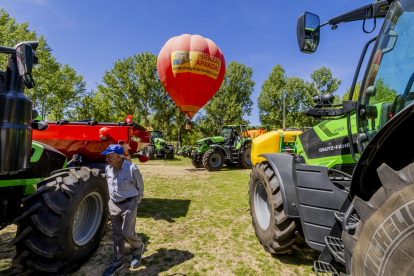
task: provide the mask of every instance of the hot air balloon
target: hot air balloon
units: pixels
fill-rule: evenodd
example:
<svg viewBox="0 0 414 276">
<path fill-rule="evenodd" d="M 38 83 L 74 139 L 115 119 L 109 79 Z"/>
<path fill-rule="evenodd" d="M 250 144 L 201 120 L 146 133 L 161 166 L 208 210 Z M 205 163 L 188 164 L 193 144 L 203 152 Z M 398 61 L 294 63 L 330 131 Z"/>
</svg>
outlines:
<svg viewBox="0 0 414 276">
<path fill-rule="evenodd" d="M 225 60 L 221 51 L 214 42 L 199 35 L 194 35 L 185 34 L 169 39 L 159 53 L 157 67 L 159 77 L 164 87 L 181 111 L 187 114 L 190 119 L 196 114 L 199 109 L 203 107 L 219 88 L 223 80 L 225 72 Z"/>
</svg>

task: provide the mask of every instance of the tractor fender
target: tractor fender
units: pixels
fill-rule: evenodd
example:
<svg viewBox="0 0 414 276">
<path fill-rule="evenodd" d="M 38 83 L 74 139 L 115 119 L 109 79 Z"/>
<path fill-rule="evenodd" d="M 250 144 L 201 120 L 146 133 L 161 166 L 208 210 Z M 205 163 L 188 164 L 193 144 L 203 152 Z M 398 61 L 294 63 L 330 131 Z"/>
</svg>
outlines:
<svg viewBox="0 0 414 276">
<path fill-rule="evenodd" d="M 225 157 L 227 154 L 224 148 L 219 145 L 215 144 L 213 144 L 209 146 L 211 147 L 209 148 L 215 149 L 219 149 L 224 155 Z"/>
<path fill-rule="evenodd" d="M 299 205 L 294 184 L 293 179 L 292 173 L 294 173 L 292 169 L 293 156 L 287 154 L 279 153 L 267 153 L 259 156 L 265 158 L 272 168 L 278 180 L 283 200 L 283 206 L 286 216 L 290 218 L 300 218 L 298 206 Z"/>
</svg>

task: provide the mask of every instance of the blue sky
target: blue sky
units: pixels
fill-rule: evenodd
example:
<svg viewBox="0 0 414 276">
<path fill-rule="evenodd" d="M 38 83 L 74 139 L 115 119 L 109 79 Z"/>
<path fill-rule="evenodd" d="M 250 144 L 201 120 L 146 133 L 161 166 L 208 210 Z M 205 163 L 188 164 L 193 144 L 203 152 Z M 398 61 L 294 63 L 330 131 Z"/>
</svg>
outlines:
<svg viewBox="0 0 414 276">
<path fill-rule="evenodd" d="M 296 27 L 297 19 L 305 10 L 318 14 L 323 22 L 334 16 L 372 2 L 367 0 L 317 1 L 304 0 L 292 1 L 186 1 L 121 1 L 91 0 L 87 1 L 73 0 L 69 1 L 55 0 L 0 0 L 1 6 L 19 23 L 28 22 L 30 30 L 36 30 L 38 35 L 44 35 L 55 56 L 59 62 L 68 64 L 84 77 L 88 90 L 96 87 L 96 83 L 100 83 L 105 70 L 109 70 L 115 61 L 142 52 L 147 51 L 157 55 L 167 40 L 172 37 L 186 33 L 197 34 L 213 40 L 222 51 L 227 63 L 233 60 L 252 67 L 255 90 L 251 97 L 254 102 L 252 115 L 248 118 L 253 126 L 260 124 L 256 102 L 261 90 L 262 83 L 277 64 L 283 65 L 287 76 L 295 76 L 309 81 L 311 72 L 323 66 L 330 68 L 334 76 L 343 82 L 336 94 L 342 96 L 350 86 L 364 44 L 379 31 L 381 20 L 377 24 L 377 30 L 372 34 L 365 34 L 362 30 L 362 22 L 355 22 L 339 25 L 338 30 L 332 31 L 328 25 L 321 29 L 321 41 L 317 52 L 311 55 L 301 53 L 298 48 L 296 37 Z M 372 19 L 366 23 L 368 30 L 372 25 Z"/>
</svg>

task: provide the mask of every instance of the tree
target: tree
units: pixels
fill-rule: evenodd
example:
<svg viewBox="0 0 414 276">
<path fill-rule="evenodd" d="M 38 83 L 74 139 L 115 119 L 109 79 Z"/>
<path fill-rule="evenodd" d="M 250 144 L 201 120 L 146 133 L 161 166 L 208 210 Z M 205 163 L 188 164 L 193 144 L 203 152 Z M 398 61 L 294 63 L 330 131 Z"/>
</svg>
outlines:
<svg viewBox="0 0 414 276">
<path fill-rule="evenodd" d="M 105 72 L 103 78 L 103 85 L 98 85 L 98 91 L 111 101 L 112 105 L 115 110 L 114 119 L 118 121 L 122 120 L 129 114 L 133 115 L 139 123 L 143 119 L 145 126 L 148 126 L 148 117 L 151 111 L 151 106 L 154 98 L 161 94 L 163 90 L 157 74 L 157 59 L 155 55 L 145 52 L 134 56 L 117 60 L 114 64 L 113 68 Z"/>
<path fill-rule="evenodd" d="M 144 119 L 146 127 L 148 124 L 147 116 L 149 115 L 149 104 L 152 103 L 155 108 L 165 115 L 165 110 L 171 106 L 171 100 L 163 88 L 158 76 L 157 71 L 157 57 L 151 53 L 145 52 L 137 55 L 134 55 L 133 70 L 132 72 L 135 77 L 136 83 L 138 89 L 140 104 L 144 111 Z M 162 130 L 164 127 L 164 122 L 162 122 Z M 162 116 L 163 121 L 165 117 Z"/>
<path fill-rule="evenodd" d="M 249 116 L 251 113 L 253 103 L 250 97 L 254 90 L 255 83 L 252 79 L 253 71 L 251 67 L 246 67 L 244 64 L 233 61 L 228 64 L 222 85 L 216 93 L 204 107 L 206 113 L 204 119 L 206 124 L 210 125 L 210 129 L 216 127 L 220 127 L 224 124 L 230 123 L 237 124 L 242 123 L 244 116 Z"/>
<path fill-rule="evenodd" d="M 330 70 L 331 69 L 324 67 L 321 68 L 316 70 L 310 75 L 314 85 L 315 89 L 319 89 L 322 95 L 328 93 L 333 94 L 338 88 L 341 83 L 341 80 L 337 80 L 336 78 L 332 78 L 332 74 Z"/>
<path fill-rule="evenodd" d="M 25 92 L 29 98 L 33 103 L 33 107 L 40 111 L 40 115 L 44 120 L 49 114 L 49 118 L 56 120 L 60 120 L 67 115 L 68 109 L 70 109 L 79 92 L 83 89 L 84 84 L 83 77 L 76 74 L 75 70 L 67 65 L 63 65 L 57 62 L 55 58 L 51 55 L 52 50 L 47 43 L 43 36 L 37 37 L 36 32 L 28 30 L 28 23 L 17 24 L 4 9 L 0 9 L 0 40 L 2 45 L 11 47 L 20 42 L 27 41 L 40 41 L 35 54 L 39 57 L 39 64 L 33 68 L 33 77 L 37 86 L 32 89 L 27 89 Z M 0 55 L 0 67 L 4 72 L 6 64 L 6 55 Z"/>
<path fill-rule="evenodd" d="M 357 101 L 359 96 L 361 84 L 360 80 L 359 82 L 356 83 L 352 99 L 352 101 Z M 347 100 L 349 100 L 350 91 L 351 87 L 349 88 L 348 88 L 346 93 L 343 95 L 342 100 L 342 101 Z"/>
<path fill-rule="evenodd" d="M 80 76 L 76 74 L 75 70 L 67 65 L 64 65 L 56 72 L 52 75 L 54 84 L 50 86 L 49 84 L 48 86 L 52 94 L 53 92 L 53 97 L 49 97 L 47 102 L 49 107 L 50 111 L 48 116 L 53 120 L 57 121 L 70 116 L 70 112 L 76 107 L 76 103 L 81 93 L 84 89 L 86 84 L 83 80 L 83 76 Z"/>
<path fill-rule="evenodd" d="M 111 105 L 110 100 L 101 93 L 97 91 L 92 90 L 89 92 L 83 91 L 82 95 L 77 103 L 74 113 L 69 118 L 73 120 L 80 120 L 91 119 L 100 122 L 111 122 L 115 121 L 114 116 L 114 110 Z"/>
<path fill-rule="evenodd" d="M 281 127 L 282 120 L 283 116 L 283 96 L 284 90 L 287 80 L 285 76 L 285 71 L 281 65 L 276 65 L 273 69 L 268 78 L 263 83 L 261 92 L 258 98 L 257 103 L 259 110 L 259 115 L 261 124 L 265 125 L 269 125 L 275 128 L 278 126 Z M 292 99 L 289 98 L 288 101 Z"/>
<path fill-rule="evenodd" d="M 285 127 L 301 127 L 315 124 L 312 118 L 304 117 L 302 112 L 312 101 L 311 96 L 313 92 L 312 85 L 296 77 L 286 77 L 284 69 L 281 65 L 277 65 L 269 75 L 268 79 L 263 82 L 261 94 L 260 93 L 258 100 L 259 114 L 262 125 L 269 125 L 276 129 L 283 127 L 283 108 L 285 108 Z"/>
<path fill-rule="evenodd" d="M 369 103 L 371 105 L 378 103 L 385 102 L 394 102 L 394 101 L 397 96 L 397 92 L 395 89 L 391 89 L 389 83 L 385 83 L 383 78 L 378 78 L 375 82 L 376 92 L 375 96 L 371 97 Z"/>
<path fill-rule="evenodd" d="M 115 62 L 113 68 L 108 71 L 106 70 L 102 78 L 104 85 L 98 85 L 98 91 L 104 95 L 104 97 L 110 100 L 115 111 L 114 117 L 115 120 L 120 121 L 128 115 L 130 114 L 134 116 L 139 115 L 137 111 L 141 108 L 141 100 L 139 96 L 136 80 L 136 76 L 132 73 L 133 69 L 134 61 L 132 57 L 121 59 L 119 59 Z"/>
</svg>

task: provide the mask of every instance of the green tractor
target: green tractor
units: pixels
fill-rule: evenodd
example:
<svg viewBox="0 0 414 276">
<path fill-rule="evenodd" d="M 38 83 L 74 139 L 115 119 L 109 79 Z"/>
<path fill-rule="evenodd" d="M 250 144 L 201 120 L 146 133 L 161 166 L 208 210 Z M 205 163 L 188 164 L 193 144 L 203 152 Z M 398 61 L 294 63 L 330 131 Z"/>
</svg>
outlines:
<svg viewBox="0 0 414 276">
<path fill-rule="evenodd" d="M 155 159 L 155 157 L 160 158 L 174 159 L 174 146 L 170 144 L 169 143 L 168 145 L 163 137 L 163 132 L 159 130 L 148 130 L 151 134 L 151 143 L 139 152 L 141 154 L 149 157 L 150 161 Z"/>
<path fill-rule="evenodd" d="M 228 166 L 238 166 L 246 169 L 251 168 L 252 164 L 250 159 L 252 138 L 248 134 L 246 125 L 226 125 L 221 128 L 220 136 L 208 137 L 197 141 L 197 148 L 193 150 L 191 155 L 192 163 L 196 168 L 200 168 L 204 167 L 210 171 L 220 171 L 225 163 Z"/>
<path fill-rule="evenodd" d="M 402 137 L 408 137 L 414 121 L 414 56 L 411 51 L 414 38 L 414 0 L 378 1 L 332 18 L 322 25 L 315 14 L 305 13 L 299 17 L 297 28 L 298 43 L 301 51 L 307 53 L 316 51 L 319 41 L 320 27 L 330 24 L 334 30 L 342 23 L 373 18 L 385 18 L 379 33 L 367 42 L 361 55 L 350 91 L 349 100 L 339 105 L 331 105 L 332 95 L 316 96 L 316 106 L 305 111 L 306 115 L 319 119 L 329 119 L 298 136 L 296 156 L 274 152 L 263 154 L 264 161 L 256 163 L 252 171 L 249 186 L 249 198 L 251 215 L 256 234 L 263 247 L 272 254 L 292 253 L 304 242 L 322 253 L 314 263 L 314 268 L 317 275 L 335 276 L 344 275 L 360 276 L 413 275 L 414 233 L 414 148 L 406 144 L 400 149 Z M 367 59 L 367 68 L 363 77 L 360 91 L 354 91 L 365 56 L 370 45 L 373 50 Z M 354 93 L 359 93 L 357 101 L 352 101 Z"/>
</svg>

